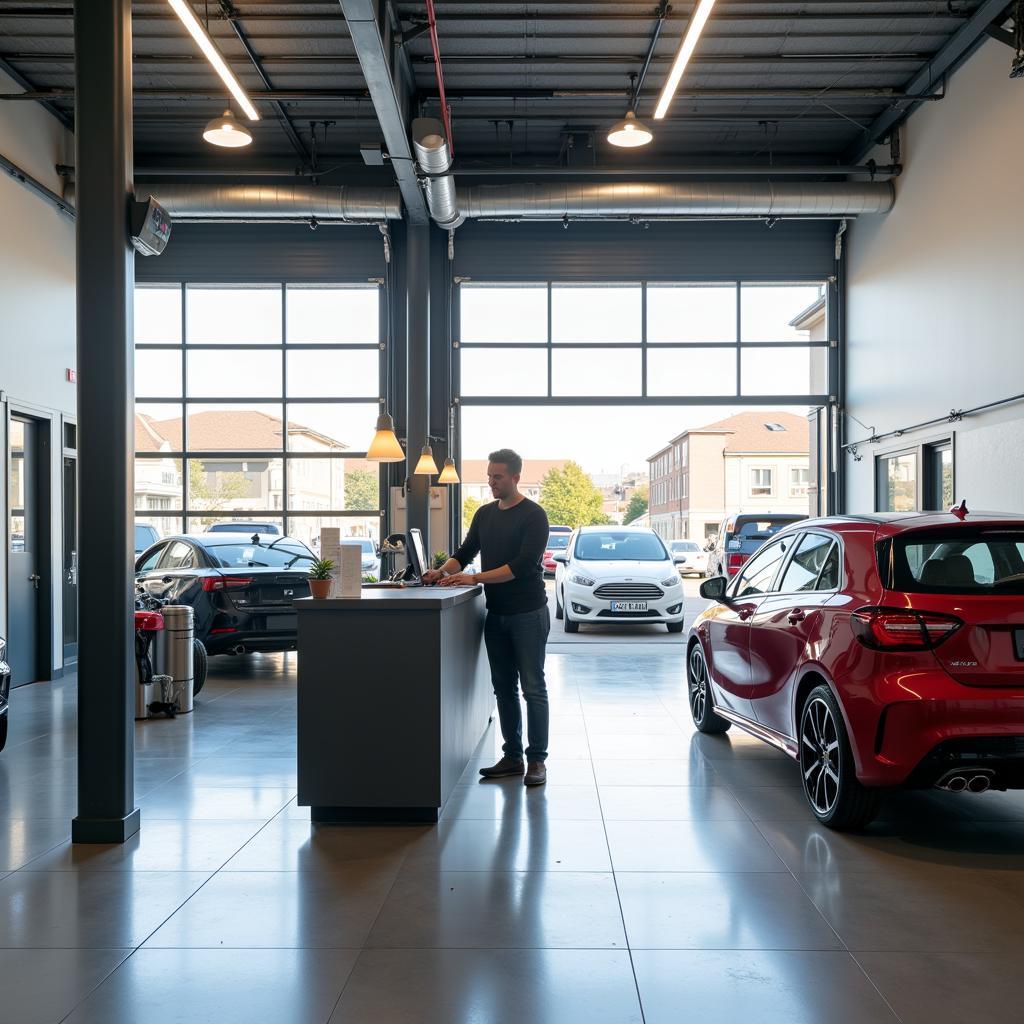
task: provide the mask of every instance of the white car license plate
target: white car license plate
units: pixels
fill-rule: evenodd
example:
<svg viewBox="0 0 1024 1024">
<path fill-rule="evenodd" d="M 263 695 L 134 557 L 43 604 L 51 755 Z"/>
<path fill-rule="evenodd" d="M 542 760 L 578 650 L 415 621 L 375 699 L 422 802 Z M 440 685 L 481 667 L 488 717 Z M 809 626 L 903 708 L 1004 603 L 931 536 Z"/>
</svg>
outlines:
<svg viewBox="0 0 1024 1024">
<path fill-rule="evenodd" d="M 616 612 L 646 612 L 649 604 L 645 601 L 611 601 L 611 611 Z"/>
</svg>

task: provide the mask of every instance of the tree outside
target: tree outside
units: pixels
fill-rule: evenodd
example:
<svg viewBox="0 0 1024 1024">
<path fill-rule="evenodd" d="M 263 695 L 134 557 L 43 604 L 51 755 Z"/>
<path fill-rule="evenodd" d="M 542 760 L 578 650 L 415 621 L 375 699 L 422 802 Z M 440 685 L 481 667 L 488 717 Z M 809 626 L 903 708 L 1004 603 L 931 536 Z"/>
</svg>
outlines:
<svg viewBox="0 0 1024 1024">
<path fill-rule="evenodd" d="M 234 501 L 250 496 L 253 484 L 243 472 L 221 471 L 207 473 L 201 460 L 193 459 L 188 462 L 188 491 L 190 510 L 201 510 L 211 514 L 204 516 L 191 515 L 193 524 L 209 525 L 216 521 L 223 513 L 232 511 Z"/>
<path fill-rule="evenodd" d="M 603 511 L 603 495 L 579 464 L 570 460 L 563 469 L 551 469 L 542 481 L 539 502 L 546 511 L 550 523 L 574 527 L 606 524 L 611 521 Z"/>
<path fill-rule="evenodd" d="M 473 496 L 466 496 L 463 501 L 462 514 L 463 529 L 467 531 L 477 510 L 481 505 L 481 502 Z"/>
<path fill-rule="evenodd" d="M 628 524 L 634 521 L 648 511 L 648 490 L 647 485 L 637 488 L 631 498 L 623 516 L 623 524 Z"/>
<path fill-rule="evenodd" d="M 344 485 L 345 510 L 374 511 L 379 509 L 380 505 L 379 479 L 377 473 L 370 470 L 356 469 L 345 474 Z"/>
</svg>

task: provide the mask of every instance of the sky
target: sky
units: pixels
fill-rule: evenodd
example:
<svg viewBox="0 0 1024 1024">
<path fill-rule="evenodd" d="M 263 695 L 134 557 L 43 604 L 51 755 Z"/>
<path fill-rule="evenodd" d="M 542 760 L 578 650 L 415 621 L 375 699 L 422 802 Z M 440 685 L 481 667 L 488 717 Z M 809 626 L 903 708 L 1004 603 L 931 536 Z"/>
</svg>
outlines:
<svg viewBox="0 0 1024 1024">
<path fill-rule="evenodd" d="M 587 407 L 467 407 L 463 409 L 463 458 L 481 459 L 500 447 L 511 447 L 526 459 L 574 459 L 591 475 L 625 476 L 631 470 L 647 472 L 646 458 L 652 455 L 685 430 L 706 425 L 738 412 L 755 410 L 733 406 L 680 406 L 662 407 L 606 406 L 597 408 Z M 807 407 L 775 407 L 799 415 L 807 414 Z"/>
</svg>

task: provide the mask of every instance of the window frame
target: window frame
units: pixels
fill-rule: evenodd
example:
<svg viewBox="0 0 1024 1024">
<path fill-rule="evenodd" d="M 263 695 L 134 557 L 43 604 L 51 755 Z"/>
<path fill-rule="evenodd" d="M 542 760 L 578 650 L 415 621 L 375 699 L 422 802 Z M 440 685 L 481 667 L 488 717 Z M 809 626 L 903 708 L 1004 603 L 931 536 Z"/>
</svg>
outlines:
<svg viewBox="0 0 1024 1024">
<path fill-rule="evenodd" d="M 748 496 L 752 498 L 770 497 L 775 497 L 776 495 L 774 466 L 748 466 Z M 766 490 L 763 485 L 755 485 L 754 480 L 754 473 L 767 473 L 769 476 L 769 483 Z"/>
<path fill-rule="evenodd" d="M 518 405 L 635 404 L 686 405 L 732 404 L 829 405 L 829 394 L 812 392 L 809 378 L 803 391 L 793 394 L 761 394 L 742 391 L 743 357 L 744 351 L 767 352 L 786 349 L 827 350 L 825 391 L 834 374 L 838 350 L 838 318 L 830 314 L 829 304 L 835 299 L 827 280 L 814 276 L 802 279 L 770 280 L 716 279 L 568 280 L 564 279 L 526 280 L 456 280 L 452 306 L 452 346 L 454 355 L 455 397 L 461 405 Z M 639 287 L 641 291 L 641 327 L 639 342 L 583 341 L 554 342 L 552 333 L 552 290 L 564 287 L 613 289 Z M 703 287 L 722 286 L 734 289 L 736 303 L 733 341 L 650 342 L 648 335 L 648 289 Z M 477 288 L 547 287 L 547 341 L 475 342 L 462 340 L 460 295 L 462 287 Z M 741 327 L 743 288 L 792 287 L 796 286 L 816 287 L 826 303 L 824 339 L 743 341 Z M 460 359 L 462 350 L 497 350 L 541 350 L 547 353 L 547 388 L 537 388 L 538 394 L 508 395 L 466 394 L 461 386 Z M 552 365 L 554 352 L 566 349 L 581 351 L 594 348 L 605 352 L 640 353 L 640 390 L 638 394 L 595 393 L 589 394 L 556 394 L 553 389 Z M 736 354 L 726 389 L 709 388 L 710 394 L 670 394 L 652 393 L 648 363 L 650 351 L 728 350 Z"/>
<path fill-rule="evenodd" d="M 167 509 L 135 509 L 135 514 L 177 521 L 178 532 L 187 533 L 202 529 L 201 521 L 219 514 L 214 510 L 195 507 L 189 496 L 191 463 L 281 461 L 281 502 L 276 506 L 258 507 L 230 507 L 218 515 L 244 519 L 272 516 L 282 519 L 283 533 L 292 533 L 296 524 L 305 520 L 377 520 L 369 528 L 379 539 L 384 527 L 385 507 L 384 473 L 377 466 L 377 507 L 370 509 L 336 508 L 332 499 L 324 509 L 291 508 L 288 467 L 296 459 L 348 459 L 354 462 L 365 460 L 365 451 L 358 448 L 305 451 L 293 446 L 288 430 L 281 430 L 281 446 L 268 449 L 200 450 L 191 446 L 189 420 L 195 409 L 205 406 L 247 409 L 273 404 L 283 424 L 293 420 L 292 408 L 304 406 L 372 405 L 374 417 L 383 406 L 387 389 L 388 316 L 386 290 L 378 279 L 304 283 L 299 281 L 246 283 L 184 280 L 170 284 L 139 284 L 136 289 L 178 293 L 178 342 L 139 341 L 134 347 L 139 351 L 172 351 L 180 354 L 180 394 L 174 397 L 135 395 L 135 411 L 151 413 L 157 410 L 171 419 L 181 417 L 181 436 L 171 439 L 172 451 L 135 451 L 135 461 L 178 460 L 181 479 L 179 498 Z M 280 340 L 272 343 L 194 342 L 189 339 L 188 292 L 199 288 L 226 288 L 243 294 L 251 288 L 280 290 Z M 375 291 L 377 299 L 377 336 L 375 341 L 343 342 L 289 341 L 289 293 L 311 289 Z M 201 357 L 215 352 L 242 357 L 251 349 L 281 360 L 280 393 L 271 396 L 191 395 L 188 389 L 190 352 Z M 306 351 L 320 353 L 352 351 L 372 352 L 377 356 L 375 394 L 344 394 L 290 395 L 288 383 L 289 355 Z M 366 422 L 366 440 L 372 436 L 373 421 Z M 360 390 L 369 390 L 368 382 L 360 380 Z"/>
<path fill-rule="evenodd" d="M 780 589 L 772 592 L 781 596 L 803 596 L 811 594 L 835 594 L 842 590 L 844 578 L 844 559 L 845 553 L 840 536 L 821 530 L 805 530 L 800 532 L 799 540 L 787 557 L 781 574 L 778 579 Z M 785 577 L 796 553 L 807 537 L 821 537 L 831 542 L 830 546 L 815 581 L 815 587 L 809 590 L 782 590 L 780 585 L 785 581 Z M 837 587 L 824 589 L 820 587 L 822 575 L 833 548 L 837 549 L 838 559 Z"/>
</svg>

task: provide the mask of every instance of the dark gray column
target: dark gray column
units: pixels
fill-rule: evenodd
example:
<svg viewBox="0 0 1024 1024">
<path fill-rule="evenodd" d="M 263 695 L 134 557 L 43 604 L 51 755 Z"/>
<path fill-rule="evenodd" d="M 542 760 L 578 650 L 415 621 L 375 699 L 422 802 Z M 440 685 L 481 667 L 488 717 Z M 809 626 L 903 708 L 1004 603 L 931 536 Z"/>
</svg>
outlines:
<svg viewBox="0 0 1024 1024">
<path fill-rule="evenodd" d="M 72 823 L 72 841 L 87 843 L 123 842 L 139 829 L 139 812 L 134 806 L 133 756 L 134 752 L 134 645 L 132 587 L 133 565 L 133 339 L 132 318 L 134 259 L 128 240 L 128 205 L 132 181 L 131 0 L 90 0 L 75 7 L 76 98 L 77 320 L 79 515 L 81 536 L 79 597 L 80 611 L 78 746 L 78 815 Z"/>
<path fill-rule="evenodd" d="M 422 531 L 426 552 L 431 552 L 429 533 L 429 488 L 434 478 L 412 475 L 429 431 L 430 383 L 430 229 L 428 225 L 409 224 L 407 231 L 406 288 L 407 305 L 406 324 L 407 328 L 406 377 L 407 411 L 407 449 L 410 487 L 407 498 L 407 528 L 418 528 Z"/>
</svg>

